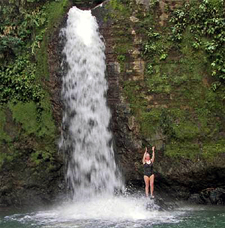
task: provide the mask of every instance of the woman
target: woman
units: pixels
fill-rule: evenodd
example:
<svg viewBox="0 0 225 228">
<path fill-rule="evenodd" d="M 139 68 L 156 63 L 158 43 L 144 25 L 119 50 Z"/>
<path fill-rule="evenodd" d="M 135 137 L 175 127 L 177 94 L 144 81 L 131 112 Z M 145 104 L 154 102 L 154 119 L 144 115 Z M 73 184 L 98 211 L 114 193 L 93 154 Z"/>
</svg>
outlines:
<svg viewBox="0 0 225 228">
<path fill-rule="evenodd" d="M 155 147 L 152 147 L 152 152 L 153 150 L 152 157 L 150 160 L 150 155 L 147 151 L 147 146 L 145 149 L 145 153 L 144 153 L 142 161 L 144 166 L 144 173 L 145 189 L 146 197 L 150 196 L 149 195 L 149 187 L 150 185 L 151 198 L 154 198 L 153 191 L 154 193 L 154 178 L 153 165 L 155 157 Z"/>
</svg>

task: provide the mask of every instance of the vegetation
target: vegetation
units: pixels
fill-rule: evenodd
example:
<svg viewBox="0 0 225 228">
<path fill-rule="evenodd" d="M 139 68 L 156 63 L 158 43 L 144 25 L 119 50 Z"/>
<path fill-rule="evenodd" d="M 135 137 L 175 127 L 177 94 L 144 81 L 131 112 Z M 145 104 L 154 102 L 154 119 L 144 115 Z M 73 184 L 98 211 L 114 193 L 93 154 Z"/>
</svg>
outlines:
<svg viewBox="0 0 225 228">
<path fill-rule="evenodd" d="M 41 85 L 40 78 L 38 80 L 37 76 L 42 77 L 46 77 L 48 74 L 47 65 L 47 58 L 46 45 L 48 41 L 47 37 L 49 32 L 53 27 L 53 25 L 63 11 L 64 7 L 69 2 L 65 0 L 60 3 L 57 1 L 48 1 L 30 0 L 18 2 L 11 0 L 0 8 L 1 13 L 0 42 L 0 47 L 1 53 L 0 59 L 1 63 L 0 72 L 1 75 L 0 80 L 1 84 L 0 91 L 0 103 L 6 103 L 10 100 L 29 101 L 31 100 L 37 103 L 43 99 L 44 93 Z"/>
<path fill-rule="evenodd" d="M 163 27 L 159 25 L 160 20 L 159 18 L 160 8 L 158 1 L 153 2 L 148 10 L 144 10 L 143 7 L 130 3 L 128 11 L 136 12 L 132 14 L 140 21 L 135 24 L 130 23 L 129 27 L 135 30 L 138 37 L 142 39 L 141 56 L 145 63 L 145 68 L 144 79 L 141 79 L 133 81 L 128 75 L 129 70 L 125 63 L 128 58 L 130 58 L 129 54 L 134 46 L 129 46 L 125 51 L 121 51 L 123 40 L 118 41 L 115 48 L 118 52 L 117 59 L 123 70 L 122 82 L 124 95 L 127 99 L 130 105 L 132 113 L 140 124 L 142 137 L 147 139 L 154 143 L 154 135 L 164 135 L 165 145 L 165 153 L 176 158 L 183 157 L 195 160 L 201 157 L 207 159 L 212 159 L 214 155 L 224 152 L 224 143 L 222 137 L 225 125 L 224 119 L 225 113 L 224 102 L 225 98 L 224 69 L 225 66 L 224 61 L 225 57 L 224 48 L 225 35 L 224 30 L 225 21 L 224 0 L 207 0 L 197 1 L 193 0 L 181 5 L 175 10 L 171 10 L 168 4 L 164 9 L 169 18 L 164 21 Z M 131 30 L 126 29 L 126 36 L 130 37 Z M 126 5 L 124 0 L 120 4 Z M 213 150 L 212 145 L 216 145 Z M 129 21 L 128 17 L 125 21 Z"/>
<path fill-rule="evenodd" d="M 225 5 L 224 0 L 203 0 L 199 5 L 196 0 L 185 4 L 183 10 L 179 9 L 174 12 L 173 16 L 170 20 L 173 24 L 171 38 L 171 40 L 175 41 L 182 42 L 183 36 L 184 31 L 191 33 L 192 43 L 192 47 L 197 51 L 202 51 L 207 57 L 210 64 L 211 71 L 211 75 L 217 79 L 213 85 L 214 91 L 219 86 L 225 81 L 225 62 L 224 58 L 225 54 L 224 48 L 225 44 L 225 33 L 224 29 L 225 23 L 225 13 L 224 9 Z"/>
<path fill-rule="evenodd" d="M 114 26 L 118 40 L 114 50 L 117 57 L 122 75 L 121 80 L 125 97 L 129 101 L 132 112 L 140 124 L 142 136 L 154 140 L 154 134 L 161 133 L 166 137 L 166 154 L 175 157 L 187 157 L 191 159 L 201 156 L 208 158 L 212 154 L 222 153 L 224 142 L 221 136 L 225 125 L 224 121 L 225 61 L 224 44 L 225 38 L 224 27 L 225 21 L 224 0 L 193 0 L 186 3 L 176 10 L 170 10 L 169 6 L 165 5 L 164 10 L 169 17 L 163 26 L 159 26 L 159 0 L 151 1 L 149 10 L 143 10 L 143 7 L 131 1 L 110 0 L 109 4 L 111 10 L 104 20 L 111 18 L 115 21 Z M 16 150 L 15 143 L 23 139 L 28 142 L 30 137 L 36 142 L 30 159 L 38 165 L 41 159 L 53 159 L 50 155 L 54 152 L 53 145 L 55 128 L 47 89 L 42 82 L 49 80 L 47 54 L 48 44 L 53 31 L 69 4 L 69 0 L 28 0 L 20 1 L 12 0 L 8 1 L 4 0 L 0 10 L 0 102 L 1 106 L 0 115 L 0 145 L 1 151 L 6 151 L 0 155 L 0 162 L 10 160 Z M 132 80 L 129 76 L 130 71 L 128 64 L 133 47 L 141 51 L 140 57 L 145 61 L 144 79 Z M 13 135 L 6 131 L 8 121 L 7 117 L 9 112 L 16 124 Z M 135 36 L 142 39 L 141 46 L 134 44 Z M 138 23 L 131 22 L 130 15 L 134 16 Z M 84 4 L 84 1 L 74 0 L 75 4 Z M 97 4 L 103 2 L 97 0 L 92 3 Z M 38 146 L 39 142 L 43 143 L 43 147 Z M 4 150 L 6 143 L 8 149 Z M 135 31 L 136 35 L 131 33 Z"/>
<path fill-rule="evenodd" d="M 0 115 L 1 118 L 0 129 L 1 136 L 0 141 L 0 165 L 11 160 L 19 155 L 24 145 L 27 144 L 31 151 L 31 159 L 36 165 L 47 160 L 47 156 L 51 161 L 54 157 L 55 149 L 55 132 L 56 128 L 52 116 L 52 110 L 49 98 L 49 92 L 47 87 L 44 82 L 49 80 L 48 63 L 48 54 L 47 54 L 50 37 L 68 8 L 69 4 L 69 0 L 30 0 L 20 1 L 12 0 L 8 1 L 4 0 L 0 8 L 0 54 L 0 102 L 1 106 Z"/>
</svg>

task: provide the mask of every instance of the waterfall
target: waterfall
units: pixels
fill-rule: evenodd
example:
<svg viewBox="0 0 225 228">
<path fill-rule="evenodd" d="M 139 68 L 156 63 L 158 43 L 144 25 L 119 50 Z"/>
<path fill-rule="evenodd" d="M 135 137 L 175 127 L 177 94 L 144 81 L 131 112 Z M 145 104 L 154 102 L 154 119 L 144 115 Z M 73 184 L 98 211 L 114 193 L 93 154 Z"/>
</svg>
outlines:
<svg viewBox="0 0 225 228">
<path fill-rule="evenodd" d="M 91 16 L 91 11 L 83 11 L 73 6 L 68 12 L 67 26 L 61 30 L 61 34 L 65 39 L 65 45 L 63 51 L 68 72 L 64 75 L 62 85 L 62 99 L 64 103 L 64 111 L 62 123 L 63 131 L 59 146 L 67 155 L 67 167 L 66 178 L 73 193 L 73 199 L 94 196 L 99 193 L 103 194 L 113 194 L 115 190 L 123 188 L 123 184 L 115 162 L 112 141 L 112 135 L 108 128 L 111 115 L 106 103 L 107 82 L 105 78 L 105 72 L 106 68 L 104 51 L 105 47 L 98 30 L 98 25 L 95 17 Z"/>
</svg>

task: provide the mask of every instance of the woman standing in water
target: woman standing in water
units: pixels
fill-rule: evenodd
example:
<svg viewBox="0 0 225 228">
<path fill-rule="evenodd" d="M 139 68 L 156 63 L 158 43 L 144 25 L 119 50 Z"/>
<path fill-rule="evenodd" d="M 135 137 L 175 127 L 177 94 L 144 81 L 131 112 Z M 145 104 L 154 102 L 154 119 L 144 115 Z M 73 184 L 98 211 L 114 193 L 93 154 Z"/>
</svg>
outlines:
<svg viewBox="0 0 225 228">
<path fill-rule="evenodd" d="M 150 187 L 151 198 L 154 198 L 153 191 L 154 193 L 154 178 L 153 165 L 155 157 L 155 147 L 152 147 L 152 158 L 150 158 L 150 154 L 147 151 L 147 146 L 145 149 L 145 153 L 144 153 L 142 161 L 144 166 L 144 173 L 145 189 L 146 197 L 150 196 L 149 195 L 149 185 Z"/>
</svg>

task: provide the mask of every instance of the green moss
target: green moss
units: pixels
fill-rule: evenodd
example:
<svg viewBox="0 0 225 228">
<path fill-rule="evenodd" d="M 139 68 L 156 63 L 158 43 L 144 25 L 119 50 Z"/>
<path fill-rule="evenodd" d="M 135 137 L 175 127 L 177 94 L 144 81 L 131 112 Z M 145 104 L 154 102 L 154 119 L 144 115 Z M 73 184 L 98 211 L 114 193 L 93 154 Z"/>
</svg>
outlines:
<svg viewBox="0 0 225 228">
<path fill-rule="evenodd" d="M 119 13 L 127 15 L 128 11 L 128 7 L 125 6 L 124 4 L 125 4 L 128 2 L 123 0 L 121 3 L 121 0 L 111 0 L 109 3 L 112 9 L 115 11 L 119 12 Z"/>
<path fill-rule="evenodd" d="M 45 79 L 49 79 L 48 62 L 48 52 L 50 39 L 55 31 L 58 27 L 70 4 L 70 0 L 64 0 L 60 1 L 41 1 L 38 3 L 29 3 L 29 8 L 22 8 L 28 6 L 22 5 L 20 10 L 24 10 L 23 15 L 32 15 L 30 19 L 42 20 L 43 24 L 38 22 L 40 26 L 34 26 L 28 29 L 28 26 L 24 26 L 23 30 L 18 26 L 18 30 L 15 29 L 16 37 L 20 28 L 20 35 L 23 36 L 23 32 L 27 32 L 25 39 L 24 45 L 19 54 L 9 58 L 4 62 L 5 66 L 2 65 L 8 74 L 7 81 L 10 85 L 10 91 L 7 84 L 2 83 L 2 89 L 6 89 L 9 95 L 12 94 L 12 98 L 8 96 L 4 96 L 6 107 L 0 106 L 0 168 L 4 165 L 14 162 L 21 161 L 21 158 L 30 156 L 30 160 L 27 163 L 28 167 L 31 162 L 38 174 L 42 167 L 46 167 L 46 173 L 54 168 L 56 153 L 55 136 L 56 138 L 56 129 L 52 114 L 52 106 L 50 100 L 50 96 L 44 83 Z M 24 25 L 30 22 L 29 17 L 25 20 L 22 15 L 20 18 Z M 16 23 L 21 24 L 17 17 L 14 21 L 10 19 L 8 23 Z M 19 88 L 21 92 L 18 96 L 17 92 Z M 17 83 L 12 83 L 13 77 Z M 11 116 L 8 112 L 12 113 L 13 122 Z M 30 77 L 33 80 L 26 80 Z M 36 15 L 35 12 L 41 13 Z"/>
<path fill-rule="evenodd" d="M 8 142 L 12 139 L 10 137 L 4 130 L 5 125 L 6 121 L 6 117 L 5 112 L 3 108 L 4 107 L 1 107 L 0 114 L 0 141 L 4 141 L 3 140 L 7 142 Z"/>
<path fill-rule="evenodd" d="M 120 71 L 123 72 L 125 71 L 125 62 L 126 58 L 125 55 L 119 55 L 118 54 L 117 59 L 120 65 Z"/>
<path fill-rule="evenodd" d="M 38 133 L 39 136 L 49 135 L 48 136 L 54 137 L 56 128 L 53 120 L 51 106 L 49 99 L 48 99 L 41 101 L 41 106 L 43 109 L 42 114 L 41 112 L 40 123 L 40 129 Z"/>
<path fill-rule="evenodd" d="M 124 95 L 129 101 L 132 112 L 134 114 L 139 118 L 143 109 L 147 106 L 147 102 L 144 98 L 143 88 L 138 81 L 125 81 L 123 84 L 123 91 Z"/>
<path fill-rule="evenodd" d="M 0 169 L 4 163 L 7 162 L 11 162 L 13 158 L 14 157 L 10 156 L 3 152 L 0 152 Z"/>
<path fill-rule="evenodd" d="M 130 15 L 130 6 L 129 8 L 130 1 L 126 0 L 111 0 L 113 1 L 109 1 L 108 4 L 105 5 L 107 12 L 105 12 L 104 19 L 102 19 L 106 22 L 107 21 L 113 21 L 113 27 L 118 27 L 116 26 L 123 27 L 123 30 L 118 29 L 118 37 L 120 33 L 121 35 L 122 33 L 122 31 L 127 29 L 130 26 L 127 26 L 129 22 L 128 20 L 127 20 Z M 120 23 L 122 19 L 123 23 Z"/>
<path fill-rule="evenodd" d="M 49 77 L 48 62 L 48 53 L 47 53 L 50 36 L 51 36 L 54 30 L 59 24 L 60 20 L 63 16 L 68 8 L 69 4 L 69 0 L 63 0 L 59 1 L 55 1 L 49 2 L 45 4 L 45 13 L 47 16 L 47 24 L 42 32 L 44 32 L 43 38 L 40 49 L 38 50 L 36 55 L 37 63 L 37 70 L 36 74 L 39 79 L 44 78 L 48 79 Z"/>
<path fill-rule="evenodd" d="M 209 160 L 213 160 L 217 155 L 221 154 L 225 154 L 225 139 L 219 139 L 219 140 L 208 142 L 204 142 L 203 144 L 202 155 L 205 159 Z"/>
<path fill-rule="evenodd" d="M 18 155 L 18 153 L 14 153 L 13 147 L 11 143 L 7 142 L 7 144 L 6 144 L 3 142 L 1 142 L 0 145 L 0 169 L 4 163 L 9 163 L 13 161 L 13 159 L 17 157 Z"/>
<path fill-rule="evenodd" d="M 37 109 L 37 105 L 33 102 L 21 103 L 20 101 L 17 105 L 10 104 L 10 107 L 13 113 L 13 117 L 17 122 L 21 123 L 23 130 L 28 134 L 34 134 L 40 137 L 48 135 L 53 137 L 55 132 L 55 125 L 53 121 L 52 116 L 51 105 L 49 100 L 49 96 L 47 92 L 45 92 L 44 95 L 39 103 L 40 110 Z M 68 0 L 64 0 L 62 1 L 54 1 L 48 2 L 42 7 L 43 13 L 46 17 L 47 24 L 41 27 L 37 33 L 43 35 L 43 39 L 41 43 L 40 49 L 37 49 L 36 56 L 37 66 L 35 74 L 37 79 L 42 83 L 44 78 L 49 79 L 48 60 L 48 45 L 50 41 L 50 38 L 55 28 L 57 28 L 70 3 Z"/>
<path fill-rule="evenodd" d="M 45 136 L 53 136 L 53 135 L 55 131 L 55 127 L 54 123 L 52 119 L 50 107 L 51 106 L 47 105 L 42 101 L 43 105 L 43 111 L 42 111 L 40 116 L 38 115 L 37 108 L 36 104 L 34 102 L 30 102 L 26 103 L 19 102 L 16 104 L 11 103 L 9 106 L 12 112 L 13 119 L 17 122 L 20 123 L 23 129 L 27 135 L 29 135 L 33 134 L 40 137 Z"/>
<path fill-rule="evenodd" d="M 141 125 L 141 130 L 142 134 L 148 137 L 154 134 L 159 130 L 160 124 L 161 112 L 163 112 L 159 109 L 153 109 L 148 112 L 142 112 L 141 115 L 140 119 Z"/>
<path fill-rule="evenodd" d="M 4 163 L 4 161 L 6 157 L 7 156 L 3 153 L 0 153 L 0 169 Z"/>
<path fill-rule="evenodd" d="M 31 165 L 34 171 L 38 171 L 39 168 L 44 166 L 45 168 L 46 166 L 46 172 L 51 172 L 54 168 L 55 170 L 56 162 L 56 151 L 54 143 L 54 142 L 55 141 L 44 138 L 41 144 L 41 141 L 38 141 L 38 145 L 37 143 L 33 151 L 30 155 L 30 157 Z"/>
<path fill-rule="evenodd" d="M 36 72 L 37 78 L 49 78 L 48 61 L 48 56 L 46 51 L 48 48 L 48 44 L 47 39 L 48 38 L 44 37 L 42 42 L 40 50 L 37 51 L 36 60 L 37 58 L 37 70 Z"/>
<path fill-rule="evenodd" d="M 39 156 L 42 154 L 38 151 L 36 152 L 31 154 L 31 162 L 33 162 L 37 167 L 42 161 L 42 156 Z"/>
<path fill-rule="evenodd" d="M 182 39 L 180 47 L 181 47 L 181 52 L 187 57 L 192 57 L 194 52 L 193 48 L 192 47 L 193 41 L 194 43 L 194 38 L 190 31 L 190 29 L 188 26 L 185 31 L 182 35 L 183 35 L 183 39 Z"/>
<path fill-rule="evenodd" d="M 208 153 L 205 148 L 211 142 L 222 146 L 222 141 L 218 140 L 224 132 L 225 124 L 224 120 L 225 112 L 224 104 L 225 96 L 225 91 L 223 83 L 215 80 L 216 85 L 212 87 L 214 80 L 211 76 L 213 68 L 206 52 L 211 50 L 213 47 L 210 36 L 204 36 L 201 29 L 205 25 L 199 25 L 200 27 L 187 23 L 189 13 L 194 17 L 199 13 L 195 8 L 191 8 L 190 12 L 180 9 L 175 13 L 178 18 L 178 27 L 174 28 L 175 22 L 169 22 L 171 15 L 163 28 L 159 24 L 159 17 L 161 10 L 158 3 L 151 5 L 148 11 L 134 1 L 130 1 L 129 4 L 125 4 L 126 1 L 112 1 L 111 3 L 114 32 L 113 37 L 115 39 L 114 52 L 121 67 L 120 82 L 123 89 L 123 94 L 130 106 L 132 114 L 134 115 L 141 128 L 141 137 L 146 138 L 150 138 L 158 132 L 163 132 L 166 140 L 166 154 L 178 159 L 182 157 L 194 160 L 202 156 L 207 157 Z M 139 49 L 142 53 L 141 58 L 145 60 L 146 66 L 144 78 L 137 81 L 132 81 L 133 74 L 125 70 L 126 66 L 136 58 L 130 52 L 134 47 L 134 36 L 130 34 L 135 30 L 135 38 L 142 38 L 142 47 Z M 131 22 L 130 15 L 138 18 L 140 22 Z M 195 6 L 200 5 L 198 1 L 192 2 Z M 172 13 L 167 6 L 168 14 Z M 217 146 L 219 152 L 223 150 Z M 218 153 L 214 150 L 215 157 Z M 176 35 L 174 41 L 172 35 Z M 207 21 L 206 17 L 203 21 Z"/>
<path fill-rule="evenodd" d="M 42 162 L 49 161 L 53 158 L 51 153 L 47 150 L 39 150 L 35 151 L 35 152 L 31 154 L 31 162 L 32 162 L 37 166 L 41 164 Z"/>
<path fill-rule="evenodd" d="M 181 109 L 178 107 L 171 107 L 168 111 L 170 115 L 171 115 L 174 120 L 174 121 L 179 120 L 185 120 L 189 114 L 188 112 L 187 114 L 187 111 L 183 109 Z"/>
<path fill-rule="evenodd" d="M 181 122 L 178 124 L 174 124 L 173 126 L 173 130 L 177 139 L 184 140 L 193 139 L 197 137 L 199 135 L 200 131 L 199 127 L 195 125 L 197 124 L 190 121 L 183 121 L 185 122 Z"/>
<path fill-rule="evenodd" d="M 12 112 L 13 119 L 17 122 L 22 124 L 22 128 L 26 131 L 27 134 L 36 134 L 38 130 L 37 115 L 38 117 L 37 113 L 36 106 L 34 102 L 30 102 L 26 103 L 18 102 L 18 103 L 14 105 L 12 102 L 9 106 Z"/>
<path fill-rule="evenodd" d="M 177 159 L 182 157 L 183 158 L 187 158 L 193 160 L 194 160 L 200 156 L 200 149 L 199 145 L 194 142 L 187 141 L 183 142 L 175 141 L 171 141 L 170 144 L 168 144 L 166 145 L 165 154 L 170 157 L 176 158 Z"/>
<path fill-rule="evenodd" d="M 152 74 L 151 76 L 147 78 L 148 91 L 150 92 L 161 93 L 170 93 L 171 91 L 171 86 L 168 82 L 168 75 L 164 73 L 164 74 L 157 73 L 157 68 L 157 66 L 153 66 L 154 70 L 156 73 Z"/>
<path fill-rule="evenodd" d="M 133 47 L 133 40 L 131 36 L 131 31 L 129 21 L 127 21 L 123 24 L 119 24 L 115 26 L 120 30 L 118 31 L 114 34 L 116 40 L 117 40 L 116 44 L 114 47 L 114 51 L 117 56 L 123 55 L 127 55 L 129 52 Z M 127 18 L 123 20 L 128 20 Z"/>
<path fill-rule="evenodd" d="M 104 16 L 106 17 L 107 15 L 107 20 L 110 19 L 113 23 L 112 27 L 112 31 L 115 29 L 116 32 L 112 34 L 113 36 L 117 41 L 113 48 L 118 60 L 120 63 L 123 72 L 125 70 L 124 63 L 124 61 L 130 50 L 132 49 L 133 45 L 133 39 L 131 33 L 132 32 L 130 19 L 129 18 L 131 9 L 129 5 L 131 4 L 130 1 L 124 0 L 123 1 L 119 0 L 113 0 L 108 2 L 106 6 L 108 13 Z M 125 56 L 124 57 L 122 61 L 121 56 Z M 123 21 L 123 23 L 120 22 Z"/>
</svg>

